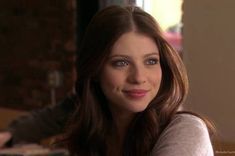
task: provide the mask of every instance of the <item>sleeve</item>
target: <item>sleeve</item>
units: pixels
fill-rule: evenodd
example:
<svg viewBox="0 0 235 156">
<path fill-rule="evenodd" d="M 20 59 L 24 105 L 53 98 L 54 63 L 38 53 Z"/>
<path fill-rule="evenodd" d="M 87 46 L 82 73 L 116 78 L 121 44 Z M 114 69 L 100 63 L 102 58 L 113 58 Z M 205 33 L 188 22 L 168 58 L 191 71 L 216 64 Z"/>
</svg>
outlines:
<svg viewBox="0 0 235 156">
<path fill-rule="evenodd" d="M 171 122 L 164 131 L 163 131 L 154 147 L 151 156 L 212 156 L 214 155 L 212 146 L 207 128 L 204 122 L 199 118 L 193 115 L 187 114 L 178 114 L 176 118 L 171 121 Z"/>
<path fill-rule="evenodd" d="M 32 112 L 28 115 L 22 116 L 19 118 L 10 123 L 7 130 L 11 132 L 12 135 L 11 144 L 28 143 L 38 143 L 40 140 L 62 133 L 64 129 L 66 123 L 70 115 L 73 111 L 75 107 L 75 98 L 71 96 L 64 99 L 63 101 L 52 107 L 48 107 L 35 111 Z"/>
</svg>

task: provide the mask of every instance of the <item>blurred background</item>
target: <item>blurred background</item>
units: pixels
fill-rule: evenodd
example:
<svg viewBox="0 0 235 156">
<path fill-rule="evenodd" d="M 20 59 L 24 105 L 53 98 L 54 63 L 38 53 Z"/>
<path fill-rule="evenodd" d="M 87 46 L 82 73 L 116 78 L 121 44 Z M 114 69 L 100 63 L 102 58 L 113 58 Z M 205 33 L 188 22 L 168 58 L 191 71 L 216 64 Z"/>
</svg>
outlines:
<svg viewBox="0 0 235 156">
<path fill-rule="evenodd" d="M 0 0 L 0 129 L 2 129 L 13 119 L 32 110 L 55 104 L 66 96 L 73 89 L 74 77 L 74 71 L 73 67 L 76 45 L 78 45 L 87 24 L 96 11 L 108 5 L 114 4 L 123 5 L 134 4 L 139 6 L 154 16 L 161 26 L 166 38 L 181 55 L 185 63 L 188 70 L 190 83 L 190 93 L 184 107 L 206 116 L 214 122 L 217 129 L 218 136 L 216 140 L 226 150 L 235 150 L 235 123 L 234 125 L 235 111 L 235 48 L 234 44 L 235 34 L 234 30 L 235 26 L 234 16 L 235 12 L 235 1 L 233 0 L 162 0 L 91 0 L 87 2 L 83 0 Z"/>
</svg>

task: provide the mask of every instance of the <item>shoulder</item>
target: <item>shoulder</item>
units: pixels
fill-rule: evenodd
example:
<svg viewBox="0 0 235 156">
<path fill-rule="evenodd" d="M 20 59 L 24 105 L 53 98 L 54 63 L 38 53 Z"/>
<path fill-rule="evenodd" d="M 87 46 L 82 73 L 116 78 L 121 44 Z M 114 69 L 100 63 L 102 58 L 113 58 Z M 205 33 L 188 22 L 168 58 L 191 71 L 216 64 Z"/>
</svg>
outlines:
<svg viewBox="0 0 235 156">
<path fill-rule="evenodd" d="M 153 156 L 155 155 L 164 156 L 177 156 L 179 155 L 184 156 L 188 155 L 197 156 L 209 156 L 213 155 L 213 151 L 208 131 L 206 125 L 203 120 L 196 116 L 189 114 L 177 114 L 163 131 L 154 147 L 153 152 Z"/>
<path fill-rule="evenodd" d="M 195 140 L 200 141 L 204 141 L 205 138 L 209 137 L 208 131 L 206 125 L 202 119 L 196 116 L 189 114 L 177 114 L 172 120 L 169 124 L 164 130 L 160 136 L 159 140 L 161 137 L 165 137 L 171 135 L 169 136 L 173 136 L 178 139 L 176 140 L 178 141 L 190 141 L 189 143 L 194 141 Z"/>
<path fill-rule="evenodd" d="M 201 130 L 199 131 L 204 130 L 208 131 L 207 130 L 207 129 L 206 125 L 202 119 L 194 115 L 183 113 L 185 114 L 176 114 L 172 120 L 166 128 L 165 130 L 169 129 L 170 128 L 181 128 L 178 130 L 190 129 L 195 130 L 195 128 Z"/>
</svg>

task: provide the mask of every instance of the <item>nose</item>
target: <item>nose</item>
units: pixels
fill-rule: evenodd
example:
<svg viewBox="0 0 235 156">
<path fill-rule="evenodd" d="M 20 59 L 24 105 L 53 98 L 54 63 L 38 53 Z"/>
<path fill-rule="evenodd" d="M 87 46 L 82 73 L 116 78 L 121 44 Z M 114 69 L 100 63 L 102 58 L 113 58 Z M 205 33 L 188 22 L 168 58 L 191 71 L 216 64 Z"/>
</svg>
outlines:
<svg viewBox="0 0 235 156">
<path fill-rule="evenodd" d="M 145 67 L 139 66 L 133 66 L 133 67 L 129 69 L 128 74 L 128 82 L 134 84 L 141 84 L 146 82 L 146 78 L 147 74 L 144 68 Z"/>
</svg>

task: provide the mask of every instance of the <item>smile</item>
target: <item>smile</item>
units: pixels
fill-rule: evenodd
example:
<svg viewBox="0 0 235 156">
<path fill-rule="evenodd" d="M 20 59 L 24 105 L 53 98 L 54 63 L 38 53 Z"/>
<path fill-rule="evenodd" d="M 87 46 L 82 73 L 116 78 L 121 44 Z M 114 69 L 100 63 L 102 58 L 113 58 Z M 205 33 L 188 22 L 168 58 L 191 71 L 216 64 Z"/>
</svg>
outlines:
<svg viewBox="0 0 235 156">
<path fill-rule="evenodd" d="M 137 99 L 145 97 L 148 92 L 148 90 L 138 89 L 134 89 L 132 90 L 125 90 L 123 91 L 125 95 L 131 98 L 133 98 Z"/>
</svg>

